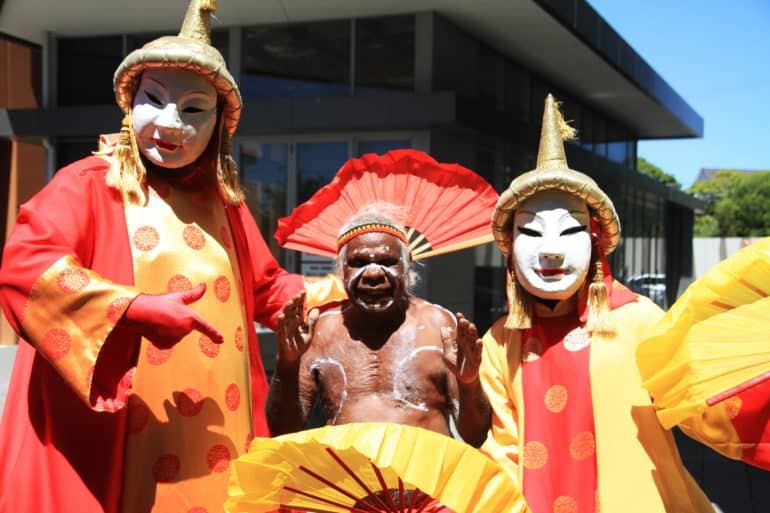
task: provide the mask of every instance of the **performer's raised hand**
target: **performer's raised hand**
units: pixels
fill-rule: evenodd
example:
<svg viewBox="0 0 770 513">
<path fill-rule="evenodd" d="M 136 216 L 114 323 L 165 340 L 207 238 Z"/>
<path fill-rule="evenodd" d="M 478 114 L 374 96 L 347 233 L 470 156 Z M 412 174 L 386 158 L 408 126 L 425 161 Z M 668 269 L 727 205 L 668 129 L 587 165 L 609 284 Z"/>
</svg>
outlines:
<svg viewBox="0 0 770 513">
<path fill-rule="evenodd" d="M 155 295 L 149 294 L 140 294 L 131 302 L 125 313 L 124 320 L 126 325 L 161 348 L 168 348 L 175 344 L 191 331 L 196 330 L 210 338 L 214 342 L 220 344 L 224 341 L 222 334 L 212 325 L 188 306 L 202 297 L 206 290 L 206 283 L 202 283 L 188 291 L 173 292 Z"/>
<path fill-rule="evenodd" d="M 310 311 L 306 322 L 303 317 L 305 292 L 301 291 L 286 302 L 282 312 L 278 314 L 276 336 L 279 362 L 286 365 L 296 365 L 301 357 L 310 346 L 314 326 L 319 316 L 319 312 L 316 308 Z"/>
<path fill-rule="evenodd" d="M 470 384 L 475 382 L 478 378 L 482 354 L 482 342 L 478 335 L 477 328 L 458 311 L 457 316 L 457 330 L 445 327 L 441 328 L 441 335 L 444 348 L 444 359 L 446 364 L 456 377 L 457 381 L 462 384 Z"/>
</svg>

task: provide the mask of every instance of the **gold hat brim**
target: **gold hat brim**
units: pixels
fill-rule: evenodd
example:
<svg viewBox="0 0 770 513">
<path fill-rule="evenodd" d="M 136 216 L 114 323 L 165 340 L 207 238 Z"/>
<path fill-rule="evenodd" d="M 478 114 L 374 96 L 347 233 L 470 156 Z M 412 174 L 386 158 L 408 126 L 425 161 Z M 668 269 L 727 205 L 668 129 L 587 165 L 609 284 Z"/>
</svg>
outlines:
<svg viewBox="0 0 770 513">
<path fill-rule="evenodd" d="M 130 112 L 143 70 L 151 69 L 178 69 L 190 71 L 202 75 L 214 85 L 219 95 L 224 99 L 223 118 L 224 127 L 232 137 L 238 125 L 242 108 L 242 100 L 236 83 L 228 70 L 224 59 L 217 49 L 198 40 L 177 36 L 166 36 L 149 42 L 145 46 L 130 53 L 122 62 L 115 72 L 113 83 L 117 103 L 124 113 Z"/>
<path fill-rule="evenodd" d="M 527 199 L 542 191 L 559 190 L 569 193 L 586 202 L 592 215 L 599 223 L 601 230 L 599 242 L 606 255 L 610 253 L 618 246 L 621 231 L 620 222 L 612 201 L 599 187 L 594 180 L 581 172 L 570 169 L 536 169 L 523 174 L 514 179 L 500 197 L 492 217 L 492 230 L 495 241 L 504 255 L 508 256 L 512 249 L 513 218 L 515 210 Z"/>
</svg>

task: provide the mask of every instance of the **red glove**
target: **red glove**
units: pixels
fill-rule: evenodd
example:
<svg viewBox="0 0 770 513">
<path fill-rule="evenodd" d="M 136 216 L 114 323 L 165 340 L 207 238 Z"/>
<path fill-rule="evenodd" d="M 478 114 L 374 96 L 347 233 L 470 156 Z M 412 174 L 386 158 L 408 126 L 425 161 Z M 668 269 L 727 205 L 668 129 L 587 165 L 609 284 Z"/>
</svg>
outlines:
<svg viewBox="0 0 770 513">
<path fill-rule="evenodd" d="M 205 292 L 206 288 L 205 282 L 188 291 L 167 293 L 158 295 L 140 294 L 131 302 L 124 315 L 125 325 L 162 348 L 167 348 L 172 346 L 191 331 L 196 330 L 209 337 L 214 343 L 222 343 L 224 339 L 221 333 L 208 322 L 187 306 L 201 298 Z"/>
</svg>

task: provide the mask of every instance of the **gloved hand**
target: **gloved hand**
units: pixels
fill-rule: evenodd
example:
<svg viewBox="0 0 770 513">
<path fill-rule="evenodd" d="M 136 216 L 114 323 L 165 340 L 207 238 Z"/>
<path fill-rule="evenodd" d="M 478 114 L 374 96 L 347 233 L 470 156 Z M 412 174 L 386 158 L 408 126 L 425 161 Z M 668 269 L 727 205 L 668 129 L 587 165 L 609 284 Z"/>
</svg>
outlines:
<svg viewBox="0 0 770 513">
<path fill-rule="evenodd" d="M 151 341 L 160 348 L 169 348 L 175 344 L 192 330 L 196 330 L 207 336 L 214 342 L 220 344 L 224 341 L 222 334 L 208 322 L 189 307 L 187 305 L 200 299 L 206 291 L 206 283 L 201 283 L 196 287 L 187 291 L 175 292 L 156 295 L 146 294 L 140 294 L 131 303 L 126 310 L 124 317 L 125 326 L 130 328 Z"/>
</svg>

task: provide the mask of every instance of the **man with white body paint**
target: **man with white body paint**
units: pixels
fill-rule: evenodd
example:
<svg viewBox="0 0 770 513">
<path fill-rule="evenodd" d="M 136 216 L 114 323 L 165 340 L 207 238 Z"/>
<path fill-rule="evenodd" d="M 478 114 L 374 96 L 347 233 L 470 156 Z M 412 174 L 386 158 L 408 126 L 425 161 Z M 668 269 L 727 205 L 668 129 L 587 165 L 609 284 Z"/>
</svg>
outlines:
<svg viewBox="0 0 770 513">
<path fill-rule="evenodd" d="M 534 513 L 596 512 L 653 513 L 708 513 L 714 509 L 683 466 L 670 432 L 662 427 L 640 377 L 635 358 L 636 347 L 648 335 L 663 312 L 647 298 L 635 294 L 612 279 L 606 257 L 618 244 L 621 226 L 611 200 L 590 177 L 568 168 L 561 133 L 569 132 L 551 95 L 547 96 L 536 169 L 518 176 L 501 196 L 492 219 L 492 232 L 505 258 L 509 275 L 507 286 L 509 312 L 484 335 L 480 376 L 493 411 L 490 433 L 482 449 L 503 466 L 523 490 L 526 501 Z"/>
<path fill-rule="evenodd" d="M 453 417 L 459 433 L 466 442 L 477 447 L 483 443 L 489 425 L 490 413 L 488 402 L 480 386 L 478 372 L 481 356 L 481 343 L 474 325 L 458 313 L 457 318 L 443 308 L 411 295 L 410 290 L 416 278 L 402 229 L 387 217 L 376 214 L 365 214 L 354 219 L 343 228 L 339 239 L 338 268 L 349 298 L 338 307 L 320 314 L 311 310 L 306 324 L 302 317 L 302 293 L 289 301 L 278 319 L 278 361 L 268 397 L 267 412 L 268 422 L 274 435 L 305 429 L 313 403 L 318 397 L 329 425 L 371 421 L 390 422 L 418 426 L 450 436 L 449 417 Z"/>
</svg>

